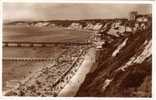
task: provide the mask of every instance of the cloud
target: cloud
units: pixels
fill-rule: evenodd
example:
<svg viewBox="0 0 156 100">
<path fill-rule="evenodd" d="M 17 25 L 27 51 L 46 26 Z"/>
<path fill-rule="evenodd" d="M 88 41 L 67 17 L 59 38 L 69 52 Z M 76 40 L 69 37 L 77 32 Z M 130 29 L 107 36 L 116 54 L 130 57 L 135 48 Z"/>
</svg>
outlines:
<svg viewBox="0 0 156 100">
<path fill-rule="evenodd" d="M 134 10 L 139 12 L 140 13 L 151 13 L 151 5 L 147 4 L 90 4 L 82 3 L 84 4 L 79 4 L 57 3 L 59 4 L 53 3 L 4 3 L 3 6 L 3 16 L 4 20 L 40 20 L 59 19 L 83 19 L 102 18 L 107 18 L 124 17 L 128 17 L 129 13 L 129 12 Z"/>
</svg>

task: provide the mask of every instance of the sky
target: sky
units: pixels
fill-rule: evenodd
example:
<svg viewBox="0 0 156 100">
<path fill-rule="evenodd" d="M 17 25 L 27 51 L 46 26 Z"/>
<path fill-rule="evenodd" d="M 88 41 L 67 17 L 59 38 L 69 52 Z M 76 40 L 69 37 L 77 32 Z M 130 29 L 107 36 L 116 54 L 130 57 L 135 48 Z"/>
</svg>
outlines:
<svg viewBox="0 0 156 100">
<path fill-rule="evenodd" d="M 25 20 L 52 20 L 59 19 L 63 20 L 66 19 L 70 20 L 81 19 L 96 19 L 101 18 L 99 19 L 112 18 L 128 18 L 130 10 L 131 11 L 138 11 L 138 13 L 145 14 L 153 12 L 150 10 L 152 9 L 150 4 L 95 4 L 97 3 L 92 4 L 86 3 L 81 4 L 63 3 L 4 3 L 3 6 L 3 19 L 6 20 L 10 21 Z"/>
</svg>

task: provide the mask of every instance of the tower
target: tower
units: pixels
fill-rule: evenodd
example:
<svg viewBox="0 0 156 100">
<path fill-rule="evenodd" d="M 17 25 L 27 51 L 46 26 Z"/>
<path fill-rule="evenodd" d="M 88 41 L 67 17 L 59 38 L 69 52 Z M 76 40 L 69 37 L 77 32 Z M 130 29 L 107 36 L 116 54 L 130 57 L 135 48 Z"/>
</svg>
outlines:
<svg viewBox="0 0 156 100">
<path fill-rule="evenodd" d="M 131 12 L 130 13 L 129 20 L 134 21 L 135 20 L 138 13 L 137 11 L 133 11 Z"/>
</svg>

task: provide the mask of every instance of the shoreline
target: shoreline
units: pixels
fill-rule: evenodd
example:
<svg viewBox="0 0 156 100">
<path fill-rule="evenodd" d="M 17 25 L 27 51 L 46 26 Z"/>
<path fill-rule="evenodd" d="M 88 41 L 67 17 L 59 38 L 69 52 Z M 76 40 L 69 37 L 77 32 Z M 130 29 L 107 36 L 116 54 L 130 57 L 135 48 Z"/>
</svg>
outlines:
<svg viewBox="0 0 156 100">
<path fill-rule="evenodd" d="M 85 56 L 85 58 L 83 62 L 77 72 L 72 78 L 68 84 L 64 87 L 58 95 L 58 97 L 74 97 L 77 93 L 80 87 L 84 81 L 86 77 L 86 75 L 90 72 L 92 68 L 95 63 L 95 55 L 96 51 L 95 48 L 90 48 Z"/>
</svg>

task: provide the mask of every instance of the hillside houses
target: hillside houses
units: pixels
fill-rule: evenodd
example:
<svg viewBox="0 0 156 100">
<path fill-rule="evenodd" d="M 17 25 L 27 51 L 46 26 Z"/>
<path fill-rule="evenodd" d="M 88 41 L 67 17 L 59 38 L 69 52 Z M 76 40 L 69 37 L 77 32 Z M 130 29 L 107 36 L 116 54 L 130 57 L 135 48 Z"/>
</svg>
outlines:
<svg viewBox="0 0 156 100">
<path fill-rule="evenodd" d="M 47 22 L 39 22 L 37 23 L 33 26 L 41 27 L 48 26 L 50 24 Z"/>
<path fill-rule="evenodd" d="M 93 30 L 98 30 L 102 28 L 103 24 L 99 23 L 98 23 L 94 25 Z"/>
<path fill-rule="evenodd" d="M 87 23 L 86 27 L 83 28 L 87 30 L 92 30 L 94 26 L 92 23 Z"/>
<path fill-rule="evenodd" d="M 123 18 L 105 19 L 98 19 L 80 20 L 58 20 L 40 21 L 18 21 L 10 23 L 11 26 L 11 24 L 18 25 L 25 25 L 29 27 L 33 26 L 38 27 L 61 27 L 69 29 L 87 30 L 96 31 L 100 30 L 106 32 L 104 31 L 108 31 L 108 35 L 109 34 L 117 36 L 124 34 L 126 32 L 130 32 L 134 31 L 133 33 L 138 30 L 142 30 L 147 29 L 147 26 L 151 25 L 149 24 L 152 18 L 151 14 L 138 14 L 138 12 L 134 11 L 130 13 L 129 19 Z M 149 25 L 147 25 L 148 23 Z"/>
<path fill-rule="evenodd" d="M 68 29 L 82 29 L 82 25 L 79 23 L 72 23 L 71 25 L 66 28 Z"/>
<path fill-rule="evenodd" d="M 84 29 L 97 31 L 98 30 L 102 28 L 103 26 L 104 25 L 100 23 L 96 23 L 94 26 L 92 23 L 87 23 L 86 27 L 84 27 Z"/>
<path fill-rule="evenodd" d="M 112 23 L 112 24 L 110 28 L 107 33 L 107 34 L 112 35 L 116 37 L 123 36 L 125 32 L 132 32 L 132 27 L 128 26 L 124 24 L 120 21 L 119 21 Z"/>
</svg>

